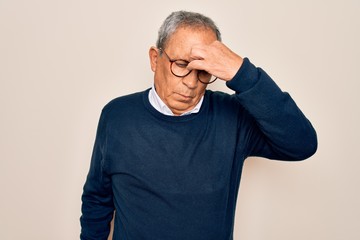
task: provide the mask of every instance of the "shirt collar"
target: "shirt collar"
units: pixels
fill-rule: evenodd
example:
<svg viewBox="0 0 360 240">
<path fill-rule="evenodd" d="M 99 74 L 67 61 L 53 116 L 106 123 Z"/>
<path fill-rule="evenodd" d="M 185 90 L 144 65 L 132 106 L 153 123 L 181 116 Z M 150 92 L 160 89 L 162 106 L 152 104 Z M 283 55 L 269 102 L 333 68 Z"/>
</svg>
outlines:
<svg viewBox="0 0 360 240">
<path fill-rule="evenodd" d="M 150 103 L 156 110 L 165 115 L 172 116 L 174 116 L 173 112 L 170 109 L 161 99 L 158 95 L 155 89 L 155 86 L 153 85 L 149 92 L 148 98 L 149 98 Z M 198 113 L 200 110 L 203 100 L 204 96 L 202 96 L 198 104 L 192 109 L 182 114 L 181 115 L 181 116 L 188 115 L 194 113 Z"/>
</svg>

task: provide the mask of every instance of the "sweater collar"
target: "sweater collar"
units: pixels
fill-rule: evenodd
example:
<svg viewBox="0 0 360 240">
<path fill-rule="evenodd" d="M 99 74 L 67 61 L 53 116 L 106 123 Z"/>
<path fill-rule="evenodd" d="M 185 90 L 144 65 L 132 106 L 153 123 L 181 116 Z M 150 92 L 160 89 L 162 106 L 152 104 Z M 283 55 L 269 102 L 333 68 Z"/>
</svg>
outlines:
<svg viewBox="0 0 360 240">
<path fill-rule="evenodd" d="M 163 114 L 169 116 L 174 116 L 173 112 L 170 109 L 162 100 L 158 95 L 155 89 L 155 86 L 153 85 L 149 92 L 149 94 L 148 96 L 150 104 L 158 111 Z M 181 115 L 181 116 L 188 115 L 194 113 L 198 113 L 200 110 L 204 97 L 205 96 L 202 96 L 198 104 L 192 109 L 182 114 Z"/>
</svg>

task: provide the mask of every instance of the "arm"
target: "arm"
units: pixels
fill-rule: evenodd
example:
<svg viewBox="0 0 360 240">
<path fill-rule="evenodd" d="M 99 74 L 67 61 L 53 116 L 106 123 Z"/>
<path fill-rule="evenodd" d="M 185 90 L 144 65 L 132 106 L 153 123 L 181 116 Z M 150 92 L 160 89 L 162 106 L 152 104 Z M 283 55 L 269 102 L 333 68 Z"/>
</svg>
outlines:
<svg viewBox="0 0 360 240">
<path fill-rule="evenodd" d="M 283 160 L 300 160 L 305 159 L 314 154 L 317 148 L 317 140 L 316 133 L 311 124 L 294 102 L 288 93 L 282 92 L 272 79 L 261 69 L 256 67 L 247 59 L 243 59 L 220 42 L 216 41 L 209 45 L 194 46 L 192 50 L 192 60 L 188 67 L 191 69 L 199 69 L 204 70 L 212 74 L 225 81 L 228 87 L 235 91 L 237 99 L 252 118 L 252 127 L 248 129 L 246 151 L 248 155 L 265 157 L 267 158 Z"/>
<path fill-rule="evenodd" d="M 264 157 L 272 159 L 287 160 L 302 160 L 307 158 L 314 154 L 317 148 L 317 138 L 316 133 L 310 122 L 304 115 L 293 100 L 288 93 L 282 91 L 268 75 L 260 68 L 256 68 L 246 57 L 241 67 L 232 80 L 227 82 L 227 86 L 236 92 L 237 99 L 255 121 L 255 125 L 249 136 L 247 149 L 248 155 Z"/>
<path fill-rule="evenodd" d="M 110 176 L 107 175 L 103 168 L 103 163 L 106 151 L 106 132 L 105 115 L 103 110 L 99 123 L 91 160 L 90 169 L 84 186 L 82 198 L 82 215 L 80 219 L 81 225 L 81 234 L 80 239 L 85 240 L 107 240 L 110 230 L 110 225 L 113 215 L 114 209 Z"/>
</svg>

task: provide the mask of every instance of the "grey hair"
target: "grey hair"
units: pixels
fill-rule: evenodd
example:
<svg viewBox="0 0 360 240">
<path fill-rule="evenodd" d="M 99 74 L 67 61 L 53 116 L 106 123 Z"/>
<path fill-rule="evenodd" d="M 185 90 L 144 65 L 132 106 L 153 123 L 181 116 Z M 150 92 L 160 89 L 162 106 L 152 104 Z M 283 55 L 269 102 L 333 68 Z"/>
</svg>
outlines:
<svg viewBox="0 0 360 240">
<path fill-rule="evenodd" d="M 173 33 L 180 27 L 195 27 L 193 28 L 200 27 L 208 28 L 216 34 L 217 40 L 221 41 L 221 34 L 218 28 L 212 19 L 203 15 L 199 13 L 184 11 L 178 11 L 170 14 L 165 20 L 161 26 L 158 33 L 158 38 L 156 43 L 156 47 L 160 49 L 164 49 L 167 42 Z"/>
</svg>

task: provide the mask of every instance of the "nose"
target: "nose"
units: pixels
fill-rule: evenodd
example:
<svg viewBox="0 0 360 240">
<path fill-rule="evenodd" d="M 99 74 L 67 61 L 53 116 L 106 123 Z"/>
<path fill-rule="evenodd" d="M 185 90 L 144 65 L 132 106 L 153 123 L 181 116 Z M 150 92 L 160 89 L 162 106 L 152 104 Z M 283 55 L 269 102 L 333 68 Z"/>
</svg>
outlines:
<svg viewBox="0 0 360 240">
<path fill-rule="evenodd" d="M 197 72 L 196 70 L 192 70 L 190 74 L 182 78 L 182 80 L 183 84 L 187 86 L 188 88 L 193 89 L 197 87 L 198 85 Z"/>
</svg>

